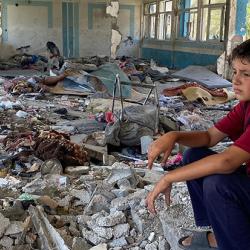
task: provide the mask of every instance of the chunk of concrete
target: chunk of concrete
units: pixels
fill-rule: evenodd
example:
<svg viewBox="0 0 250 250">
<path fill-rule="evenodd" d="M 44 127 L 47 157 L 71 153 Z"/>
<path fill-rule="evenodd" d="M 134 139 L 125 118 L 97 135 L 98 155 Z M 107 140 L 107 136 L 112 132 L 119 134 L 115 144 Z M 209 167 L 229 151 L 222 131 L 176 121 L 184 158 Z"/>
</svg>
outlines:
<svg viewBox="0 0 250 250">
<path fill-rule="evenodd" d="M 36 207 L 30 206 L 29 208 L 29 212 L 34 226 L 41 240 L 41 244 L 42 244 L 41 248 L 51 250 L 57 248 L 63 250 L 69 250 L 68 246 L 65 244 L 64 240 L 51 224 L 50 224 L 48 220 L 44 214 L 42 208 L 38 206 Z"/>
<path fill-rule="evenodd" d="M 165 238 L 161 236 L 159 238 L 159 242 L 158 249 L 161 250 L 170 250 L 171 249 L 169 244 Z"/>
<path fill-rule="evenodd" d="M 89 215 L 102 211 L 102 210 L 109 211 L 109 208 L 110 204 L 108 199 L 102 195 L 98 194 L 99 195 L 94 195 L 94 196 L 90 202 L 88 206 L 86 206 L 84 212 L 88 215 Z"/>
<path fill-rule="evenodd" d="M 89 204 L 90 200 L 91 200 L 91 196 L 88 191 L 84 190 L 80 190 L 72 189 L 70 192 L 71 195 L 79 199 L 83 205 Z"/>
<path fill-rule="evenodd" d="M 103 227 L 110 227 L 114 226 L 118 224 L 124 223 L 126 222 L 126 218 L 125 214 L 121 211 L 115 211 L 115 212 L 109 215 L 110 216 L 102 217 L 98 217 L 95 222 L 98 226 Z"/>
<path fill-rule="evenodd" d="M 86 240 L 80 237 L 76 237 L 73 239 L 72 250 L 88 250 L 92 247 L 86 242 Z"/>
<path fill-rule="evenodd" d="M 106 243 L 107 241 L 107 240 L 99 236 L 95 233 L 92 231 L 88 230 L 85 228 L 82 229 L 82 234 L 83 238 L 84 238 L 88 241 L 95 245 L 98 245 L 102 243 Z"/>
<path fill-rule="evenodd" d="M 88 227 L 94 231 L 97 235 L 108 240 L 110 240 L 113 236 L 113 229 L 110 227 L 102 227 L 98 226 L 95 224 L 95 220 L 92 220 L 87 222 Z"/>
<path fill-rule="evenodd" d="M 108 250 L 107 246 L 108 248 L 107 244 L 98 244 L 100 245 L 91 248 L 88 250 Z"/>
<path fill-rule="evenodd" d="M 124 179 L 126 179 L 130 182 L 130 186 L 133 188 L 136 188 L 137 183 L 138 185 L 138 180 L 137 180 L 135 171 L 133 169 L 126 165 L 121 163 L 116 163 L 112 165 L 112 167 L 110 175 L 106 178 L 106 182 L 107 182 L 113 185 L 120 181 Z"/>
<path fill-rule="evenodd" d="M 115 194 L 117 198 L 124 197 L 128 196 L 129 192 L 128 190 L 114 189 L 113 188 L 112 193 L 114 193 Z"/>
<path fill-rule="evenodd" d="M 82 143 L 86 142 L 89 136 L 85 134 L 78 134 L 70 136 L 70 141 L 77 144 L 81 146 L 82 144 Z"/>
<path fill-rule="evenodd" d="M 12 238 L 5 236 L 0 240 L 0 244 L 2 247 L 6 247 L 8 249 L 12 249 L 12 246 L 14 242 Z"/>
<path fill-rule="evenodd" d="M 125 237 L 127 237 L 129 234 L 130 226 L 127 222 L 126 224 L 119 224 L 115 226 L 114 225 L 113 232 L 114 238 L 120 238 L 124 236 Z"/>
<path fill-rule="evenodd" d="M 142 234 L 143 234 L 143 232 L 147 226 L 147 223 L 146 222 L 136 210 L 132 209 L 131 208 L 131 213 L 133 221 L 136 226 L 137 230 Z"/>
<path fill-rule="evenodd" d="M 145 246 L 145 250 L 158 250 L 158 243 L 157 242 L 153 242 L 153 243 L 148 244 Z"/>
<path fill-rule="evenodd" d="M 6 236 L 11 235 L 18 234 L 22 232 L 23 232 L 24 228 L 24 226 L 23 222 L 19 221 L 12 221 L 8 227 L 5 232 L 5 235 L 8 235 Z"/>
<path fill-rule="evenodd" d="M 109 242 L 109 246 L 112 247 L 122 247 L 127 246 L 128 243 L 125 237 L 120 237 L 122 238 L 114 239 L 113 241 Z"/>
<path fill-rule="evenodd" d="M 2 237 L 6 230 L 10 225 L 10 221 L 7 217 L 6 219 L 0 212 L 0 237 Z"/>
<path fill-rule="evenodd" d="M 88 174 L 90 169 L 89 166 L 80 166 L 72 167 L 70 166 L 65 168 L 65 173 L 73 176 L 78 176 L 86 174 Z"/>
<path fill-rule="evenodd" d="M 62 199 L 61 198 L 58 202 L 58 205 L 62 207 L 69 207 L 70 203 L 71 199 L 72 201 L 72 196 L 68 195 L 66 196 Z"/>
<path fill-rule="evenodd" d="M 118 197 L 120 198 L 113 199 L 111 202 L 110 210 L 113 211 L 124 211 L 130 208 L 129 201 L 128 197 Z"/>
</svg>

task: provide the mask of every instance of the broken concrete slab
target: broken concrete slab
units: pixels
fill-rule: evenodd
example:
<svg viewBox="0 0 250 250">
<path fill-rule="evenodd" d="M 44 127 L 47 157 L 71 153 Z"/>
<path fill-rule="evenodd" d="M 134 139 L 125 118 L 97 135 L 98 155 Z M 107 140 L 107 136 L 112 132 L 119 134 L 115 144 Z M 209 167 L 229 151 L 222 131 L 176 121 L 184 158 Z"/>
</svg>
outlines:
<svg viewBox="0 0 250 250">
<path fill-rule="evenodd" d="M 5 236 L 0 240 L 0 246 L 5 247 L 8 249 L 12 249 L 12 248 L 14 241 L 12 238 Z"/>
<path fill-rule="evenodd" d="M 92 231 L 88 230 L 85 228 L 82 229 L 82 234 L 83 238 L 84 238 L 88 241 L 95 245 L 98 245 L 102 243 L 106 243 L 107 241 L 107 239 L 105 239 L 99 236 L 95 233 Z"/>
<path fill-rule="evenodd" d="M 92 249 L 90 245 L 86 242 L 86 240 L 80 237 L 76 237 L 73 239 L 72 250 L 87 250 Z"/>
<path fill-rule="evenodd" d="M 22 233 L 24 229 L 24 225 L 22 221 L 12 221 L 6 230 L 5 233 L 6 236 L 17 234 Z"/>
<path fill-rule="evenodd" d="M 90 135 L 82 134 L 77 134 L 70 136 L 70 141 L 77 144 L 81 146 L 83 144 L 81 143 L 85 143 L 87 140 L 89 136 Z"/>
<path fill-rule="evenodd" d="M 102 211 L 102 210 L 109 211 L 110 202 L 109 201 L 106 197 L 100 194 L 96 194 L 98 195 L 94 195 L 89 204 L 85 208 L 84 212 L 88 215 L 89 215 Z"/>
<path fill-rule="evenodd" d="M 81 200 L 79 201 L 81 201 L 83 205 L 89 204 L 90 200 L 91 200 L 91 196 L 88 191 L 84 190 L 80 190 L 72 189 L 70 192 L 71 195 L 79 199 Z"/>
<path fill-rule="evenodd" d="M 104 165 L 108 164 L 108 156 L 107 147 L 96 146 L 89 144 L 84 143 L 83 145 L 85 150 L 87 151 L 89 159 L 90 158 L 97 159 L 97 160 L 102 161 Z"/>
<path fill-rule="evenodd" d="M 110 174 L 106 180 L 106 182 L 110 183 L 112 185 L 117 184 L 115 183 L 120 182 L 121 187 L 123 184 L 129 188 L 135 188 L 138 183 L 138 180 L 137 180 L 135 171 L 130 167 L 125 164 L 116 162 L 112 166 L 111 172 Z M 123 182 L 121 181 L 124 180 L 124 179 L 129 181 L 129 183 L 127 183 L 127 185 Z"/>
<path fill-rule="evenodd" d="M 66 167 L 65 169 L 65 173 L 70 175 L 77 176 L 84 174 L 88 174 L 89 172 L 89 167 L 87 166 L 77 166 L 75 167 Z"/>
<path fill-rule="evenodd" d="M 99 245 L 91 248 L 88 250 L 108 250 L 107 245 L 108 244 L 99 244 Z"/>
<path fill-rule="evenodd" d="M 60 235 L 55 229 L 49 222 L 47 218 L 45 216 L 43 212 L 41 207 L 36 207 L 30 206 L 29 208 L 29 212 L 34 226 L 41 240 L 42 248 L 43 249 L 53 250 L 55 247 L 62 250 L 69 250 L 68 246 L 65 243 L 63 239 Z"/>
<path fill-rule="evenodd" d="M 95 221 L 92 220 L 87 222 L 88 227 L 99 236 L 108 240 L 110 240 L 113 236 L 113 229 L 110 227 L 101 227 L 95 224 Z"/>
<path fill-rule="evenodd" d="M 218 75 L 207 69 L 206 67 L 198 66 L 191 65 L 179 71 L 176 72 L 171 76 L 181 78 L 190 81 L 194 81 L 210 89 L 215 88 L 221 88 L 232 87 L 232 83 L 222 78 Z"/>
<path fill-rule="evenodd" d="M 115 239 L 108 244 L 110 247 L 122 247 L 127 246 L 128 243 L 125 237 L 120 237 L 122 238 Z"/>
<path fill-rule="evenodd" d="M 95 222 L 96 224 L 97 225 L 101 227 L 110 227 L 114 226 L 118 224 L 124 223 L 126 222 L 126 218 L 125 214 L 121 211 L 115 211 L 115 212 L 108 215 L 109 216 L 100 217 L 96 218 Z"/>
<path fill-rule="evenodd" d="M 10 225 L 10 221 L 9 219 L 4 217 L 1 212 L 0 214 L 0 237 L 2 237 L 6 230 Z"/>
<path fill-rule="evenodd" d="M 114 238 L 119 238 L 125 236 L 126 238 L 129 234 L 130 226 L 127 222 L 126 224 L 119 224 L 115 226 L 114 225 L 113 232 Z"/>
</svg>

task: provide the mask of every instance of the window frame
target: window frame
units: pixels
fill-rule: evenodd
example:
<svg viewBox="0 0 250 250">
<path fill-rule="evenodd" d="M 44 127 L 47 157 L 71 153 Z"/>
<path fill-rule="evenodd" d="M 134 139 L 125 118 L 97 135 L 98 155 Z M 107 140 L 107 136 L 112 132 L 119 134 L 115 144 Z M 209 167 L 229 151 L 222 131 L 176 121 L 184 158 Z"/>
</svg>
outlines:
<svg viewBox="0 0 250 250">
<path fill-rule="evenodd" d="M 209 3 L 213 0 L 209 0 L 207 4 L 203 2 L 206 0 L 197 0 L 197 7 L 181 8 L 179 0 L 172 0 L 172 11 L 160 11 L 160 2 L 164 0 L 145 0 L 143 3 L 143 39 L 158 41 L 170 41 L 176 40 L 192 42 L 203 42 L 218 43 L 226 41 L 226 29 L 228 6 L 228 0 L 223 3 Z M 183 37 L 180 32 L 181 28 L 180 22 L 181 14 L 184 18 L 184 13 L 192 13 L 192 11 L 197 14 L 196 23 L 196 32 L 195 39 L 190 39 L 187 37 Z M 209 34 L 211 21 L 211 10 L 221 10 L 222 15 L 220 21 L 220 33 L 218 39 L 213 39 L 209 38 Z M 165 14 L 165 19 L 170 13 L 171 17 L 171 31 L 170 38 L 166 37 L 166 32 L 164 36 L 164 39 L 160 39 L 158 34 L 160 27 L 158 27 L 160 16 L 161 14 Z M 148 36 L 145 36 L 146 16 L 155 16 L 154 33 L 154 37 L 151 37 L 150 33 L 150 29 L 151 25 L 148 25 L 147 30 Z M 152 14 L 145 14 L 145 4 L 152 4 L 156 2 L 156 12 Z M 206 40 L 204 40 L 202 36 L 203 27 L 203 23 L 206 23 Z M 208 9 L 207 20 L 204 21 L 204 9 L 206 8 Z M 165 32 L 168 30 L 165 27 Z"/>
<path fill-rule="evenodd" d="M 156 35 L 156 39 L 160 41 L 167 41 L 171 40 L 172 36 L 173 25 L 174 13 L 174 0 L 159 0 L 158 3 L 157 23 L 157 27 L 156 28 L 157 32 Z M 161 15 L 164 14 L 164 20 L 163 25 L 165 26 L 163 34 L 164 38 L 162 39 L 159 38 L 159 29 L 160 15 Z M 164 1 L 166 5 L 167 2 L 171 2 L 172 4 L 172 10 L 170 11 L 160 11 L 160 3 Z M 168 38 L 166 38 L 167 30 L 166 19 L 169 15 L 171 18 L 170 23 L 170 37 Z"/>
<path fill-rule="evenodd" d="M 157 26 L 157 12 L 158 4 L 158 0 L 152 0 L 150 1 L 146 1 L 143 5 L 143 37 L 147 39 L 156 39 L 157 35 L 157 30 L 156 32 Z M 152 4 L 156 4 L 156 9 L 155 13 L 150 13 L 150 10 L 149 13 L 144 13 L 146 12 L 146 8 L 145 7 L 148 3 L 148 5 Z M 155 17 L 154 32 L 154 37 L 151 37 L 151 30 L 150 32 L 151 27 L 151 23 L 152 17 Z M 145 18 L 149 18 L 149 20 L 150 20 L 148 24 L 147 31 L 145 32 L 145 22 Z M 144 34 L 147 33 L 148 37 L 144 36 L 146 35 Z"/>
<path fill-rule="evenodd" d="M 200 37 L 200 40 L 205 42 L 206 41 L 219 41 L 223 42 L 225 39 L 225 26 L 224 28 L 226 21 L 226 4 L 227 1 L 224 2 L 226 3 L 207 4 L 202 5 L 202 8 L 201 12 L 203 15 L 203 11 L 206 7 L 208 10 L 208 15 L 206 35 L 206 40 L 202 40 L 202 37 Z M 209 32 L 211 20 L 211 10 L 221 10 L 221 17 L 220 22 L 224 25 L 220 25 L 220 35 L 219 39 L 210 39 L 209 36 Z M 202 28 L 202 25 L 199 27 Z M 203 22 L 203 17 L 202 20 Z M 208 0 L 210 1 L 212 0 Z M 224 29 L 224 33 L 223 31 Z"/>
</svg>

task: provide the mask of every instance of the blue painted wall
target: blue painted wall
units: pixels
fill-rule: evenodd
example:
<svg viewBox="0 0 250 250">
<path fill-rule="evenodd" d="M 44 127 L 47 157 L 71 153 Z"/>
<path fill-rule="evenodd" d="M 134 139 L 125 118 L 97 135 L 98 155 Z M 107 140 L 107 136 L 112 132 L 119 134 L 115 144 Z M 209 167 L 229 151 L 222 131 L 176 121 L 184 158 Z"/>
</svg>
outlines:
<svg viewBox="0 0 250 250">
<path fill-rule="evenodd" d="M 235 33 L 236 35 L 240 35 L 244 36 L 246 33 L 246 20 L 247 10 L 246 10 L 248 2 L 250 1 L 246 0 L 238 0 L 237 2 L 237 6 L 236 23 L 236 29 Z"/>
<path fill-rule="evenodd" d="M 166 66 L 170 68 L 184 68 L 190 65 L 201 65 L 203 66 L 208 65 L 215 64 L 216 61 L 218 57 L 217 55 L 202 54 L 198 54 L 185 52 L 175 51 L 171 51 L 156 49 L 146 48 L 142 48 L 143 59 L 144 58 L 149 59 L 153 58 L 154 59 L 161 65 Z"/>
</svg>

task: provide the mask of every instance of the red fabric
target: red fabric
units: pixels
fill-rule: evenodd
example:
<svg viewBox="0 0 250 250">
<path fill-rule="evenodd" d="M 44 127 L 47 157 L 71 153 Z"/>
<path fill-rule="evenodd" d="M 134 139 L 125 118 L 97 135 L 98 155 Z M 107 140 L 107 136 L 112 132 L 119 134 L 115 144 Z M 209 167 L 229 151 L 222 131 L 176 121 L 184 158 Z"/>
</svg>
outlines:
<svg viewBox="0 0 250 250">
<path fill-rule="evenodd" d="M 244 150 L 249 153 L 250 153 L 250 102 L 240 102 L 239 104 L 235 106 L 233 110 L 229 112 L 227 116 L 223 118 L 217 123 L 215 125 L 216 128 L 222 132 L 228 135 L 231 140 L 234 141 L 234 145 Z M 250 173 L 250 161 L 248 162 L 247 163 L 247 171 L 249 175 Z"/>
<path fill-rule="evenodd" d="M 114 117 L 113 113 L 109 111 L 110 112 L 106 112 L 105 115 L 105 119 L 107 123 L 114 123 Z"/>
</svg>

